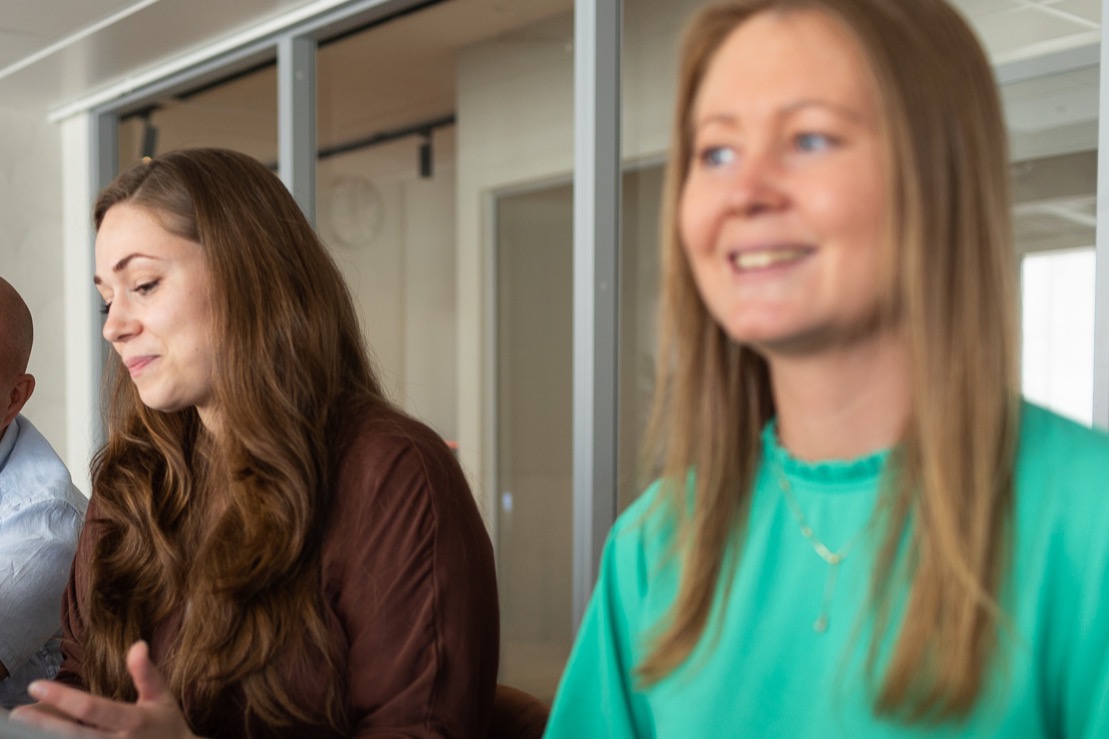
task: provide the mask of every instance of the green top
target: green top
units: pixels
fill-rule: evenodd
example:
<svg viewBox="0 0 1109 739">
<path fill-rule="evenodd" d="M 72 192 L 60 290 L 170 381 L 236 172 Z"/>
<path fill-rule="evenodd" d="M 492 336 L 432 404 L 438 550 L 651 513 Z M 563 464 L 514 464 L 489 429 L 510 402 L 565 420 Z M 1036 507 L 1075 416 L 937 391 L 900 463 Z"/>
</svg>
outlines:
<svg viewBox="0 0 1109 739">
<path fill-rule="evenodd" d="M 869 634 L 863 624 L 876 539 L 868 529 L 887 452 L 852 461 L 811 464 L 792 459 L 777 443 L 772 425 L 763 434 L 764 454 L 753 497 L 748 531 L 723 612 L 718 610 L 690 659 L 662 681 L 641 690 L 632 672 L 645 656 L 651 629 L 668 611 L 677 593 L 678 573 L 674 558 L 666 556 L 674 531 L 654 486 L 619 518 L 605 547 L 599 578 L 556 697 L 547 730 L 547 737 L 994 737 L 1109 737 L 1109 605 L 1102 605 L 1109 576 L 1109 437 L 1024 403 L 1017 471 L 1013 565 L 1002 603 L 1016 628 L 1001 634 L 1001 648 L 975 712 L 965 722 L 909 727 L 873 715 L 873 690 L 864 673 Z M 813 628 L 824 604 L 829 567 L 806 538 L 777 477 L 779 468 L 785 474 L 794 501 L 815 534 L 833 553 L 848 548 L 828 600 L 828 627 L 823 633 Z"/>
</svg>

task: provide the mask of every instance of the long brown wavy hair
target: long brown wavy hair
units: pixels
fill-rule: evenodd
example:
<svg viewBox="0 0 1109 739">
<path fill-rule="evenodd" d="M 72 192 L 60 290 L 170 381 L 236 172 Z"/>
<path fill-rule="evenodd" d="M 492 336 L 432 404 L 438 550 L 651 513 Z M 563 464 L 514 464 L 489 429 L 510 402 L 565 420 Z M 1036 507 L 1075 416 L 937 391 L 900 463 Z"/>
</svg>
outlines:
<svg viewBox="0 0 1109 739">
<path fill-rule="evenodd" d="M 148 211 L 168 232 L 197 243 L 209 268 L 214 319 L 210 334 L 218 349 L 213 398 L 221 424 L 218 435 L 207 433 L 194 408 L 162 413 L 144 406 L 117 356 L 111 361 L 107 412 L 108 439 L 93 461 L 92 480 L 98 538 L 90 565 L 83 673 L 91 691 L 125 701 L 135 697 L 123 657 L 134 640 L 150 637 L 156 624 L 186 604 L 180 633 L 162 665 L 175 695 L 201 725 L 232 700 L 247 722 L 276 726 L 308 721 L 350 732 L 344 663 L 321 607 L 320 545 L 345 432 L 362 410 L 386 404 L 368 357 L 351 297 L 338 269 L 292 197 L 274 174 L 244 154 L 218 149 L 190 149 L 165 154 L 127 170 L 101 192 L 93 212 L 97 230 L 110 208 L 122 203 Z M 306 665 L 324 666 L 320 702 L 299 703 L 286 682 L 289 674 Z"/>
<path fill-rule="evenodd" d="M 685 661 L 702 637 L 719 588 L 736 562 L 725 554 L 744 529 L 755 474 L 761 458 L 760 430 L 775 413 L 767 362 L 750 348 L 733 342 L 710 315 L 697 290 L 680 238 L 676 213 L 693 154 L 691 112 L 701 82 L 719 47 L 734 29 L 758 13 L 822 12 L 848 30 L 867 62 L 880 107 L 888 155 L 889 311 L 903 331 L 909 353 L 911 410 L 879 508 L 883 544 L 872 575 L 870 673 L 883 672 L 875 691 L 875 712 L 911 721 L 941 719 L 969 714 L 978 699 L 1005 620 L 997 600 L 1008 564 L 1018 412 L 1017 325 L 1006 135 L 990 65 L 968 25 L 943 0 L 734 0 L 702 9 L 687 28 L 682 48 L 672 143 L 664 195 L 661 351 L 648 455 L 666 483 L 666 508 L 677 518 L 683 569 L 679 593 L 638 673 L 648 683 L 659 680 Z M 685 483 L 689 469 L 697 470 L 692 512 L 686 512 Z M 895 630 L 892 655 L 879 661 L 878 645 Z"/>
</svg>

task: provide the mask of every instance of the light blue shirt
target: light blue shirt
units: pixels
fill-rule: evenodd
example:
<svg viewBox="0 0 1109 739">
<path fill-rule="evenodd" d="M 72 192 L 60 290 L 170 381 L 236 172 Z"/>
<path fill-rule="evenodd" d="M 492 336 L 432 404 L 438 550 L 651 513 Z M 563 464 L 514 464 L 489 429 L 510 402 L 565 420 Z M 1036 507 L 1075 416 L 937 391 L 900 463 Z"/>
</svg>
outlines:
<svg viewBox="0 0 1109 739">
<path fill-rule="evenodd" d="M 61 597 L 66 585 L 88 500 L 73 484 L 67 468 L 46 440 L 26 418 L 19 416 L 9 424 L 0 440 L 0 661 L 8 670 L 10 676 L 0 682 L 0 705 L 7 707 L 29 702 L 25 687 L 33 680 L 54 678 L 60 665 L 60 619 Z"/>
</svg>

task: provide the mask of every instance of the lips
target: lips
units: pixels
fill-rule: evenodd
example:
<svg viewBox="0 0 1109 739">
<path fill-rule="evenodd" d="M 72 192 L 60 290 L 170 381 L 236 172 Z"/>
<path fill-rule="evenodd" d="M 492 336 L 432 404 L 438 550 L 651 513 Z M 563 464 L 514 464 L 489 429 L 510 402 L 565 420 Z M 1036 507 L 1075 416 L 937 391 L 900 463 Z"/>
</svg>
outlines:
<svg viewBox="0 0 1109 739">
<path fill-rule="evenodd" d="M 762 270 L 798 262 L 810 255 L 815 251 L 814 247 L 794 245 L 783 245 L 779 246 L 744 248 L 729 253 L 729 260 L 736 269 L 742 272 Z"/>
<path fill-rule="evenodd" d="M 141 373 L 144 368 L 154 361 L 157 357 L 154 355 L 144 355 L 127 359 L 124 363 L 131 376 L 134 377 Z"/>
</svg>

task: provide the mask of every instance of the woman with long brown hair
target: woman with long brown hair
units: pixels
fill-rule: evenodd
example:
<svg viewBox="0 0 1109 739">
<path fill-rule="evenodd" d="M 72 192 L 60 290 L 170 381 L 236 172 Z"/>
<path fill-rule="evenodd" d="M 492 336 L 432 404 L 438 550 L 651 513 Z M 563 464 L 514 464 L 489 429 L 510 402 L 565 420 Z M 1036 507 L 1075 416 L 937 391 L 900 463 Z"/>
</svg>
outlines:
<svg viewBox="0 0 1109 739">
<path fill-rule="evenodd" d="M 127 170 L 101 193 L 95 207 L 97 287 L 105 301 L 103 334 L 115 350 L 106 443 L 93 460 L 93 498 L 63 605 L 63 666 L 57 683 L 34 683 L 31 692 L 41 703 L 16 714 L 27 721 L 92 736 L 191 737 L 481 736 L 488 722 L 498 661 L 498 614 L 491 546 L 465 478 L 446 442 L 386 400 L 369 361 L 353 304 L 340 272 L 277 176 L 246 155 L 216 148 L 167 153 Z"/>
<path fill-rule="evenodd" d="M 1109 736 L 1109 610 L 1100 604 L 1109 569 L 1109 439 L 1020 400 L 1005 128 L 989 63 L 966 23 L 942 0 L 735 0 L 700 11 L 686 31 L 665 196 L 663 329 L 652 444 L 658 482 L 620 518 L 607 543 L 599 579 L 556 699 L 548 730 L 551 737 L 882 736 Z"/>
</svg>

